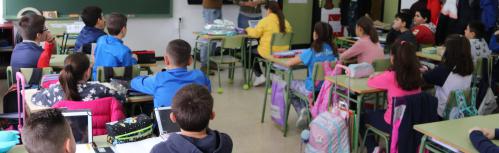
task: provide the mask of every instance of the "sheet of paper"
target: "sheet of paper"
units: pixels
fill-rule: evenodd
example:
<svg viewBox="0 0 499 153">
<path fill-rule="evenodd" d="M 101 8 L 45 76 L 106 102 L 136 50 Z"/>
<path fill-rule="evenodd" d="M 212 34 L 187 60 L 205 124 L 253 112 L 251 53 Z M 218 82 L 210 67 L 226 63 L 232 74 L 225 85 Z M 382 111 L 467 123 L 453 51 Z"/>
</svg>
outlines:
<svg viewBox="0 0 499 153">
<path fill-rule="evenodd" d="M 300 4 L 301 3 L 302 4 L 306 4 L 307 2 L 307 0 L 288 0 L 288 3 L 296 3 Z"/>
<path fill-rule="evenodd" d="M 150 138 L 140 141 L 122 144 L 119 144 L 114 147 L 115 152 L 120 153 L 131 153 L 146 152 L 150 152 L 151 150 L 154 146 L 155 145 L 166 140 L 165 138 L 160 136 L 161 137 L 156 137 Z"/>
<path fill-rule="evenodd" d="M 77 144 L 76 147 L 76 153 L 95 153 L 95 152 L 90 144 Z"/>
</svg>

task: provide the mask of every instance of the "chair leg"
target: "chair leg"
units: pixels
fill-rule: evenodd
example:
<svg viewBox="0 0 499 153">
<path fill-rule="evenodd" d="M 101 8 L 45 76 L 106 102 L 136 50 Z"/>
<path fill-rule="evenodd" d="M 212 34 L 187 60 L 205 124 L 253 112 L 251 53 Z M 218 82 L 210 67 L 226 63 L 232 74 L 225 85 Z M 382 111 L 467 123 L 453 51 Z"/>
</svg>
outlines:
<svg viewBox="0 0 499 153">
<path fill-rule="evenodd" d="M 291 102 L 290 89 L 292 77 L 292 70 L 289 70 L 288 72 L 287 83 L 285 91 L 286 91 L 285 95 L 286 101 L 285 99 L 286 107 L 285 120 L 284 136 L 285 137 L 286 137 L 288 128 L 288 121 L 289 113 Z M 270 70 L 270 67 L 267 68 Z M 270 74 L 270 71 L 269 72 Z"/>
<path fill-rule="evenodd" d="M 362 145 L 366 148 L 367 148 L 366 145 L 367 135 L 369 134 L 370 128 L 367 128 L 363 137 L 363 140 Z M 360 148 L 359 149 L 360 151 Z"/>
<path fill-rule="evenodd" d="M 265 111 L 267 100 L 268 93 L 267 92 L 269 89 L 270 80 L 269 76 L 267 76 L 265 84 L 264 96 L 264 100 L 261 119 L 262 124 L 264 121 Z M 270 69 L 266 69 L 266 71 L 270 71 Z M 267 72 L 266 74 L 268 74 Z"/>
<path fill-rule="evenodd" d="M 223 89 L 221 84 L 221 80 L 220 67 L 222 64 L 220 63 L 218 63 L 217 66 L 218 83 L 218 87 L 217 92 L 218 94 L 222 94 L 223 93 Z"/>
</svg>

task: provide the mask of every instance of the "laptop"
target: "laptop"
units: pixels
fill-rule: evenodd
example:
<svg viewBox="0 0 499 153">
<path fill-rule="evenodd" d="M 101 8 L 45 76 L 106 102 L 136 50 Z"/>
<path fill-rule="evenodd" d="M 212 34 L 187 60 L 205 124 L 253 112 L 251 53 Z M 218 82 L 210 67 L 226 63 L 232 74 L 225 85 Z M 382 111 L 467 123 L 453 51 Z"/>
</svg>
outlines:
<svg viewBox="0 0 499 153">
<path fill-rule="evenodd" d="M 62 112 L 63 115 L 70 125 L 76 144 L 89 144 L 93 143 L 92 126 L 92 118 L 91 111 L 89 110 L 66 110 Z"/>
<path fill-rule="evenodd" d="M 248 23 L 249 27 L 255 28 L 256 26 L 260 20 L 248 20 Z"/>
<path fill-rule="evenodd" d="M 160 135 L 168 133 L 177 132 L 181 131 L 180 130 L 180 127 L 170 119 L 170 113 L 172 112 L 171 107 L 160 107 L 154 109 L 157 123 L 158 124 L 159 132 Z"/>
</svg>

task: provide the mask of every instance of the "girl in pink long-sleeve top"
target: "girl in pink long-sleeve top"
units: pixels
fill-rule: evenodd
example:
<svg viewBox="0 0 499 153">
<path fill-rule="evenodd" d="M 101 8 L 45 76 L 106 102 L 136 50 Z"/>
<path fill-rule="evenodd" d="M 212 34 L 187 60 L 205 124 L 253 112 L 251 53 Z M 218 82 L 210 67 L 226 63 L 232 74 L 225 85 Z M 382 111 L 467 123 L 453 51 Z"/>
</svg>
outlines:
<svg viewBox="0 0 499 153">
<path fill-rule="evenodd" d="M 405 41 L 396 41 L 390 49 L 391 51 L 391 68 L 378 75 L 369 78 L 367 85 L 373 88 L 383 89 L 387 91 L 387 100 L 388 102 L 386 110 L 367 111 L 362 117 L 360 126 L 365 129 L 364 124 L 369 124 L 385 132 L 390 133 L 391 129 L 392 103 L 392 97 L 401 97 L 414 94 L 421 92 L 421 85 L 424 81 L 421 75 L 419 62 L 416 56 L 416 47 L 415 45 Z M 369 153 L 374 149 L 375 142 L 373 137 L 367 137 L 366 144 Z"/>
<path fill-rule="evenodd" d="M 358 63 L 366 62 L 370 64 L 375 60 L 384 58 L 384 54 L 383 49 L 380 44 L 378 36 L 373 24 L 372 20 L 367 17 L 362 17 L 357 21 L 356 28 L 356 35 L 360 38 L 346 51 L 340 49 L 339 51 L 345 51 L 344 52 L 340 54 L 340 59 L 344 61 L 349 59 L 356 58 Z"/>
</svg>

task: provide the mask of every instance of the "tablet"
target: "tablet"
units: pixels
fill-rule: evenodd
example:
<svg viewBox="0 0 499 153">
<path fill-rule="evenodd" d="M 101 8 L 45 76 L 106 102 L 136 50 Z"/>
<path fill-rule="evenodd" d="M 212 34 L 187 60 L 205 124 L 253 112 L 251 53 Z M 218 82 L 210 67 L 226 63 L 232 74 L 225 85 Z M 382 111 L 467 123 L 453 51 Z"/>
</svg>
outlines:
<svg viewBox="0 0 499 153">
<path fill-rule="evenodd" d="M 63 115 L 68 122 L 71 127 L 73 135 L 77 144 L 88 144 L 93 142 L 92 137 L 93 139 L 92 130 L 92 120 L 91 111 L 89 110 L 67 110 L 61 113 L 63 114 Z"/>
<path fill-rule="evenodd" d="M 158 124 L 159 132 L 160 135 L 168 133 L 177 132 L 181 131 L 180 130 L 180 127 L 170 119 L 170 113 L 172 112 L 171 107 L 158 107 L 160 108 L 155 108 L 155 113 L 157 124 Z"/>
</svg>

